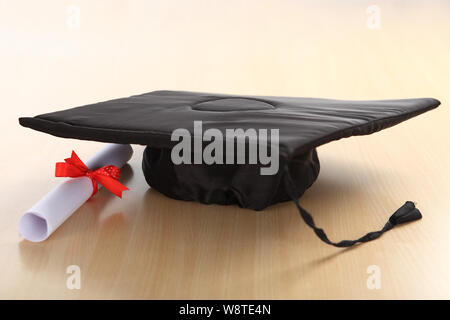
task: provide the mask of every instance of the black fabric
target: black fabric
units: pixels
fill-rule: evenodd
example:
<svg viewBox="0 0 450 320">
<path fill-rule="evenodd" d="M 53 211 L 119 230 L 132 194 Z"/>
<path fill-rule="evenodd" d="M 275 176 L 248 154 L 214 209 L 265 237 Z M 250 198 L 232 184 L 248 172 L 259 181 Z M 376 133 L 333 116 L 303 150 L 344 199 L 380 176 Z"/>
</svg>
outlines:
<svg viewBox="0 0 450 320">
<path fill-rule="evenodd" d="M 177 199 L 222 204 L 236 204 L 242 207 L 260 210 L 278 202 L 289 200 L 294 201 L 304 222 L 312 228 L 320 239 L 331 245 L 344 247 L 376 239 L 397 224 L 420 219 L 421 215 L 412 202 L 408 202 L 395 212 L 380 231 L 372 232 L 356 240 L 330 241 L 323 230 L 316 227 L 311 215 L 300 206 L 298 199 L 316 179 L 319 172 L 319 162 L 315 148 L 328 142 L 346 137 L 369 134 L 390 127 L 410 118 L 437 107 L 441 102 L 432 98 L 367 101 L 351 101 L 324 99 L 229 95 L 173 91 L 156 91 L 140 95 L 107 101 L 19 120 L 20 125 L 61 137 L 114 143 L 147 145 L 142 164 L 144 174 L 149 185 L 170 197 Z M 260 176 L 259 165 L 240 164 L 228 165 L 184 164 L 174 165 L 170 157 L 171 148 L 178 142 L 170 140 L 174 129 L 183 128 L 193 134 L 193 121 L 202 121 L 203 131 L 213 128 L 221 131 L 225 135 L 225 129 L 279 129 L 279 171 L 273 176 Z"/>
<path fill-rule="evenodd" d="M 355 135 L 366 135 L 387 128 L 438 106 L 440 102 L 432 98 L 368 101 L 351 101 L 324 99 L 228 95 L 174 91 L 157 91 L 108 101 L 41 115 L 33 118 L 20 118 L 20 125 L 61 137 L 114 143 L 147 145 L 159 148 L 169 148 L 175 144 L 169 137 L 176 128 L 185 128 L 192 131 L 193 121 L 202 121 L 204 130 L 216 128 L 222 131 L 228 128 L 280 129 L 280 156 L 286 158 L 306 153 L 316 147 L 328 142 Z"/>
<path fill-rule="evenodd" d="M 260 175 L 260 165 L 245 164 L 237 165 L 222 165 L 218 164 L 208 165 L 183 164 L 174 165 L 170 157 L 170 149 L 162 149 L 147 147 L 144 152 L 142 165 L 145 177 L 149 185 L 165 195 L 178 200 L 195 201 L 207 204 L 217 204 L 226 205 L 235 204 L 241 207 L 256 210 L 261 210 L 273 204 L 284 201 L 291 200 L 291 197 L 286 191 L 284 182 L 286 171 L 280 169 L 276 175 Z M 310 187 L 317 178 L 320 168 L 319 160 L 315 149 L 305 154 L 297 156 L 285 164 L 288 168 L 290 175 L 296 180 L 296 191 L 299 197 Z"/>
</svg>

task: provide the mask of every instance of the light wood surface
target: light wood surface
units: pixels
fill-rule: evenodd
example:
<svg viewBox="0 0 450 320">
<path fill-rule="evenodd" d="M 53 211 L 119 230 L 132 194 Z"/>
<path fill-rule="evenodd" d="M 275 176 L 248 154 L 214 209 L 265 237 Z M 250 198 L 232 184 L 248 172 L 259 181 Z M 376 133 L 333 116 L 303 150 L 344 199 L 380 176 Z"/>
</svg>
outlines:
<svg viewBox="0 0 450 320">
<path fill-rule="evenodd" d="M 2 117 L 0 248 L 0 298 L 46 298 L 69 299 L 87 298 L 192 299 L 351 299 L 450 298 L 450 113 L 448 106 L 450 95 L 450 5 L 448 1 L 313 1 L 11 1 L 0 1 L 0 66 Z M 19 127 L 17 118 L 89 103 L 151 91 L 159 89 L 174 89 L 211 92 L 358 99 L 377 99 L 433 97 L 442 101 L 442 107 L 397 126 L 369 136 L 351 138 L 324 145 L 318 149 L 321 167 L 319 179 L 300 200 L 333 240 L 353 238 L 382 226 L 391 213 L 407 200 L 416 201 L 424 216 L 422 220 L 391 231 L 376 241 L 344 251 L 322 243 L 302 221 L 293 203 L 278 204 L 259 213 L 230 206 L 206 205 L 172 200 L 148 188 L 141 171 L 142 146 L 134 146 L 135 155 L 124 173 L 124 181 L 131 190 L 121 201 L 104 190 L 80 209 L 45 242 L 32 244 L 18 236 L 17 225 L 22 213 L 60 182 L 53 175 L 54 163 L 67 157 L 74 148 L 83 160 L 101 147 L 100 143 L 61 139 Z M 66 286 L 66 267 L 77 264 L 81 271 L 81 290 L 69 290 Z M 374 4 L 381 9 L 381 28 L 373 30 L 366 26 L 368 6 Z M 372 291 L 367 286 L 367 267 L 377 265 L 381 272 L 381 289 Z M 80 10 L 80 25 L 67 23 L 69 6 L 75 4 Z"/>
</svg>

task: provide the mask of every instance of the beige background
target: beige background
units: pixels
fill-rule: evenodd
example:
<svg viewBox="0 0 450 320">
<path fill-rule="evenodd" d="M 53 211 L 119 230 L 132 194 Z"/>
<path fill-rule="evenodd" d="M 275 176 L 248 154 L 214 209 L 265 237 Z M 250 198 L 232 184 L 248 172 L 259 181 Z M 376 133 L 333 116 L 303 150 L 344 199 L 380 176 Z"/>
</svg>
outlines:
<svg viewBox="0 0 450 320">
<path fill-rule="evenodd" d="M 324 299 L 450 298 L 450 127 L 449 95 L 450 75 L 450 1 L 262 1 L 79 1 L 11 1 L 0 1 L 0 68 L 2 148 L 1 154 L 0 277 L 0 298 L 193 298 Z M 135 147 L 135 156 L 123 173 L 130 190 L 122 201 L 102 190 L 96 198 L 85 205 L 45 242 L 36 244 L 25 241 L 17 233 L 17 222 L 23 213 L 60 181 L 53 177 L 54 163 L 64 159 L 74 148 L 84 160 L 101 147 L 100 143 L 61 139 L 19 127 L 17 118 L 158 89 L 174 89 L 231 93 L 361 99 L 381 99 L 434 96 L 443 102 L 441 107 L 398 126 L 370 136 L 345 139 L 318 148 L 322 169 L 319 179 L 300 201 L 334 240 L 352 238 L 382 226 L 391 213 L 406 200 L 415 200 L 425 217 L 421 221 L 397 228 L 376 241 L 353 249 L 343 250 L 324 245 L 303 222 L 291 202 L 275 205 L 262 212 L 213 205 L 209 206 L 172 200 L 147 187 L 140 168 L 142 146 Z M 73 264 L 81 267 L 82 290 L 68 290 L 66 268 Z M 381 290 L 369 290 L 366 284 L 370 264 L 381 268 Z M 381 10 L 381 29 L 367 28 L 367 7 L 377 4 Z M 80 10 L 79 27 L 74 19 L 71 4 Z"/>
</svg>

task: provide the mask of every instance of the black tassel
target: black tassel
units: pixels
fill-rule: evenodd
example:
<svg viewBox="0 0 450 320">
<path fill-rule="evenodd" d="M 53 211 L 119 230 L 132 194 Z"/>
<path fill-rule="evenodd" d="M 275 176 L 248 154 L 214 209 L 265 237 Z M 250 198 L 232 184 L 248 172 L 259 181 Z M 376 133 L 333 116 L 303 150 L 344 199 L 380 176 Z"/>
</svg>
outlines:
<svg viewBox="0 0 450 320">
<path fill-rule="evenodd" d="M 418 220 L 422 218 L 422 214 L 420 212 L 415 206 L 413 202 L 409 201 L 406 202 L 406 203 L 397 210 L 395 212 L 389 219 L 389 220 L 394 226 L 400 224 L 413 221 Z"/>
<path fill-rule="evenodd" d="M 408 201 L 398 209 L 394 213 L 380 230 L 367 233 L 363 236 L 355 240 L 344 240 L 337 242 L 330 241 L 323 229 L 317 227 L 310 213 L 300 206 L 298 199 L 298 193 L 297 195 L 295 184 L 290 175 L 289 171 L 286 166 L 286 175 L 285 179 L 286 187 L 286 191 L 290 196 L 296 205 L 301 216 L 306 224 L 313 229 L 316 234 L 321 240 L 330 245 L 337 247 L 349 247 L 359 243 L 369 242 L 378 238 L 384 233 L 395 227 L 396 225 L 421 219 L 422 217 L 421 212 L 415 207 L 414 202 Z"/>
</svg>

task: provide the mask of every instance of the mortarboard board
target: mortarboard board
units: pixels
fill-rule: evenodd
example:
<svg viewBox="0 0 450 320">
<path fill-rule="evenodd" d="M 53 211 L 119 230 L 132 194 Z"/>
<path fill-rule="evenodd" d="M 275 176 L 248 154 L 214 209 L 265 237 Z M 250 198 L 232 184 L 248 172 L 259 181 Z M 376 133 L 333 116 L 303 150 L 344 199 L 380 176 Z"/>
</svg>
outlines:
<svg viewBox="0 0 450 320">
<path fill-rule="evenodd" d="M 441 103 L 431 98 L 367 101 L 351 101 L 309 98 L 227 95 L 177 91 L 155 91 L 149 93 L 108 101 L 41 115 L 31 118 L 20 118 L 20 125 L 60 137 L 123 144 L 138 144 L 147 146 L 143 158 L 143 172 L 149 185 L 165 195 L 175 199 L 227 205 L 232 204 L 256 210 L 261 210 L 275 203 L 290 200 L 294 201 L 303 219 L 324 242 L 339 247 L 345 247 L 375 239 L 398 224 L 419 219 L 422 215 L 412 202 L 408 201 L 393 214 L 381 230 L 369 233 L 356 240 L 330 241 L 322 229 L 316 227 L 312 217 L 299 203 L 298 199 L 317 179 L 320 167 L 316 147 L 331 141 L 358 135 L 367 135 L 392 126 L 436 107 Z"/>
</svg>

